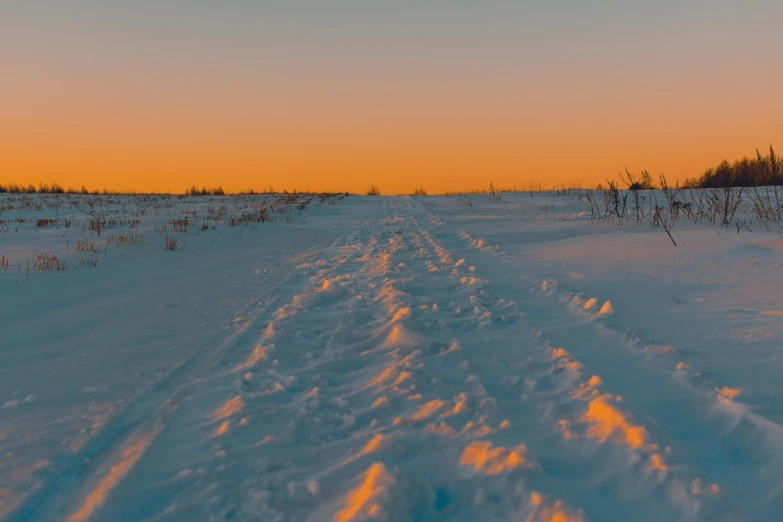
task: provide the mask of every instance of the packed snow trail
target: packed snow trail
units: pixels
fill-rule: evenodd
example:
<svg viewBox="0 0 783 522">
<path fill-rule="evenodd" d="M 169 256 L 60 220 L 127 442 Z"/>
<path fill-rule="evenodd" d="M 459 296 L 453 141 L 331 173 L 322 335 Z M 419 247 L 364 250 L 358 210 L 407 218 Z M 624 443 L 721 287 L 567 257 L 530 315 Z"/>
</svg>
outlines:
<svg viewBox="0 0 783 522">
<path fill-rule="evenodd" d="M 143 395 L 15 513 L 18 520 L 248 520 L 281 521 L 423 520 L 518 520 L 541 521 L 620 520 L 771 520 L 780 511 L 783 477 L 781 428 L 740 408 L 729 388 L 717 393 L 686 372 L 664 372 L 610 321 L 612 307 L 572 295 L 552 280 L 531 281 L 514 257 L 486 240 L 450 226 L 444 217 L 412 198 L 381 198 L 358 230 L 342 234 L 327 247 L 300 258 L 296 271 L 235 318 L 232 333 L 194 356 Z"/>
<path fill-rule="evenodd" d="M 651 341 L 631 334 L 629 326 L 612 321 L 613 311 L 611 304 L 563 289 L 552 279 L 533 281 L 514 257 L 484 238 L 471 236 L 463 230 L 458 234 L 453 231 L 444 235 L 455 248 L 462 248 L 465 259 L 476 261 L 496 277 L 485 286 L 487 290 L 502 292 L 516 291 L 520 306 L 533 332 L 552 346 L 566 346 L 568 351 L 556 347 L 557 356 L 567 355 L 588 371 L 595 372 L 594 383 L 619 394 L 614 398 L 636 414 L 645 439 L 651 434 L 658 437 L 655 451 L 662 446 L 675 465 L 665 464 L 656 455 L 652 466 L 668 476 L 688 465 L 696 474 L 689 485 L 681 479 L 668 486 L 668 494 L 692 509 L 695 519 L 768 520 L 778 517 L 783 499 L 783 430 L 780 425 L 751 411 L 734 400 L 740 391 L 709 380 L 683 362 L 672 364 L 679 353 L 671 346 L 656 346 Z M 718 508 L 705 512 L 705 503 L 683 495 L 688 490 L 695 499 L 705 494 L 721 498 Z M 589 383 L 577 393 L 588 391 L 603 405 L 607 396 L 590 389 L 596 387 Z M 583 506 L 595 502 L 592 489 L 586 488 Z M 565 438 L 580 438 L 566 428 L 571 421 L 563 420 Z M 430 220 L 439 227 L 445 226 L 442 216 L 431 215 Z M 636 520 L 641 517 L 633 508 L 628 516 Z M 613 429 L 612 434 L 621 433 L 623 429 Z M 533 381 L 532 386 L 539 386 L 541 381 Z"/>
</svg>

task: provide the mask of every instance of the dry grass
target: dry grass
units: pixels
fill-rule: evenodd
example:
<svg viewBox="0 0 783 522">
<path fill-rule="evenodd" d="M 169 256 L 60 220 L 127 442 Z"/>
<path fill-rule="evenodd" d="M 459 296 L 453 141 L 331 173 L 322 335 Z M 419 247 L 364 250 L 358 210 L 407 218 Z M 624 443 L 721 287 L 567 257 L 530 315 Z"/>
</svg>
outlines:
<svg viewBox="0 0 783 522">
<path fill-rule="evenodd" d="M 777 230 L 783 233 L 783 188 L 778 186 L 753 187 L 687 188 L 669 184 L 665 176 L 660 174 L 660 189 L 620 191 L 615 183 L 609 181 L 607 188 L 600 190 L 585 190 L 577 196 L 587 203 L 591 220 L 597 222 L 610 222 L 619 225 L 632 221 L 638 225 L 647 220 L 652 228 L 663 228 L 673 244 L 677 244 L 672 233 L 673 226 L 680 221 L 689 221 L 695 224 L 708 224 L 718 230 L 736 229 L 737 233 L 743 230 L 752 231 L 754 227 L 762 226 L 767 231 Z"/>
<path fill-rule="evenodd" d="M 128 232 L 130 233 L 117 235 L 111 234 L 107 235 L 106 240 L 106 244 L 109 245 L 113 244 L 119 247 L 124 245 L 131 246 L 144 246 L 145 244 L 144 239 L 142 234 Z"/>
<path fill-rule="evenodd" d="M 172 232 L 177 233 L 188 233 L 192 224 L 189 220 L 185 219 L 174 219 L 170 222 L 171 224 L 171 228 Z"/>
<path fill-rule="evenodd" d="M 37 218 L 35 226 L 38 228 L 46 228 L 58 225 L 59 221 L 58 219 L 46 218 Z"/>
<path fill-rule="evenodd" d="M 0 234 L 48 229 L 37 252 L 32 251 L 28 263 L 19 263 L 19 270 L 29 272 L 62 271 L 66 269 L 66 260 L 70 268 L 98 266 L 98 260 L 104 255 L 111 259 L 111 245 L 118 247 L 147 246 L 142 232 L 160 234 L 160 247 L 169 251 L 183 251 L 187 246 L 187 235 L 209 233 L 212 242 L 219 240 L 227 228 L 241 228 L 232 234 L 237 237 L 247 230 L 255 230 L 260 224 L 274 222 L 293 223 L 297 214 L 302 214 L 311 206 L 331 205 L 344 198 L 347 194 L 325 193 L 280 193 L 229 195 L 210 194 L 210 199 L 199 196 L 136 194 L 89 194 L 79 193 L 27 194 L 15 191 L 0 196 L 0 223 Z M 10 261 L 4 255 L 1 268 L 8 268 Z M 109 261 L 102 259 L 101 268 Z M 58 235 L 62 236 L 62 243 L 58 244 Z M 2 215 L 12 211 L 14 215 Z"/>
<path fill-rule="evenodd" d="M 262 207 L 258 209 L 250 211 L 242 212 L 240 216 L 232 216 L 225 221 L 225 224 L 230 227 L 234 227 L 269 222 L 275 220 L 274 216 L 270 215 L 269 209 Z"/>
<path fill-rule="evenodd" d="M 76 252 L 89 252 L 96 253 L 99 248 L 95 246 L 95 241 L 87 240 L 83 240 L 77 241 L 75 248 Z"/>
<path fill-rule="evenodd" d="M 36 258 L 33 261 L 33 267 L 34 271 L 54 271 L 58 272 L 66 270 L 67 266 L 65 262 L 61 260 L 56 256 L 51 256 L 48 254 L 38 254 Z"/>
<path fill-rule="evenodd" d="M 77 258 L 77 265 L 80 267 L 97 267 L 99 260 L 98 256 L 91 256 L 93 255 L 86 256 L 83 254 Z"/>
<path fill-rule="evenodd" d="M 175 238 L 168 236 L 164 236 L 164 244 L 160 246 L 162 246 L 165 250 L 172 251 L 182 250 L 184 248 L 184 244 L 181 248 L 179 245 L 179 240 Z"/>
<path fill-rule="evenodd" d="M 89 228 L 90 232 L 94 232 L 99 236 L 100 236 L 103 229 L 103 224 L 102 220 L 94 219 L 89 222 Z"/>
</svg>

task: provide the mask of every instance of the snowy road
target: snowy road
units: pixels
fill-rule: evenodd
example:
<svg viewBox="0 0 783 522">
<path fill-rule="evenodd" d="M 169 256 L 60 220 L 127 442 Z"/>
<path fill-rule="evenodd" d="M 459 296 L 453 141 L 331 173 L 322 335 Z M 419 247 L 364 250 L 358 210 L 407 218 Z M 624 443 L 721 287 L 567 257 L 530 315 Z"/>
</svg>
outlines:
<svg viewBox="0 0 783 522">
<path fill-rule="evenodd" d="M 321 247 L 296 253 L 291 271 L 264 285 L 217 337 L 182 360 L 136 397 L 51 473 L 8 515 L 7 520 L 49 521 L 190 520 L 336 521 L 367 520 L 519 520 L 542 521 L 615 520 L 775 520 L 783 508 L 783 431 L 778 424 L 734 401 L 739 391 L 718 386 L 684 364 L 665 369 L 661 363 L 675 348 L 630 336 L 611 304 L 561 289 L 556 272 L 542 281 L 508 248 L 453 222 L 442 208 L 417 198 L 385 198 L 359 208 L 358 229 L 344 228 Z"/>
</svg>

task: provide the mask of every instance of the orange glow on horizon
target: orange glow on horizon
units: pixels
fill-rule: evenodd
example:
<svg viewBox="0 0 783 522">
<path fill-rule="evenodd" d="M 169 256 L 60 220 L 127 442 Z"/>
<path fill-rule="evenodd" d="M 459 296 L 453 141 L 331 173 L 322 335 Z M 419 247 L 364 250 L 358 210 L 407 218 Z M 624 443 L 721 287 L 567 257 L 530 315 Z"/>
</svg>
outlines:
<svg viewBox="0 0 783 522">
<path fill-rule="evenodd" d="M 752 130 L 753 124 L 734 124 L 749 131 L 715 132 L 713 124 L 701 129 L 671 121 L 672 130 L 662 123 L 656 128 L 622 130 L 606 124 L 611 115 L 596 110 L 594 131 L 586 121 L 567 124 L 561 131 L 540 129 L 538 135 L 507 122 L 484 134 L 447 126 L 416 136 L 402 129 L 357 129 L 343 137 L 319 133 L 308 137 L 276 130 L 272 123 L 264 136 L 242 128 L 218 130 L 203 120 L 173 125 L 170 132 L 144 129 L 159 126 L 154 121 L 131 123 L 118 119 L 108 122 L 61 123 L 42 117 L 38 122 L 26 115 L 11 116 L 18 123 L 11 132 L 0 130 L 0 183 L 33 184 L 56 182 L 65 187 L 145 192 L 181 192 L 192 186 L 222 187 L 227 191 L 276 189 L 363 192 L 375 184 L 386 194 L 408 193 L 422 186 L 429 193 L 478 189 L 489 186 L 526 189 L 533 182 L 546 188 L 579 181 L 585 187 L 616 178 L 626 165 L 633 171 L 663 172 L 671 179 L 695 177 L 722 160 L 754 155 L 756 147 L 765 152 L 770 142 L 775 143 L 779 129 Z M 439 121 L 441 115 L 432 114 L 433 121 Z"/>
<path fill-rule="evenodd" d="M 573 1 L 571 7 L 509 3 L 486 6 L 458 6 L 449 14 L 425 5 L 391 9 L 379 3 L 348 2 L 357 18 L 355 24 L 320 5 L 277 5 L 215 6 L 193 11 L 190 18 L 160 4 L 41 10 L 22 2 L 0 18 L 0 31 L 17 44 L 3 48 L 4 77 L 14 81 L 1 82 L 0 183 L 33 184 L 58 182 L 63 187 L 181 193 L 192 185 L 222 188 L 228 192 L 262 189 L 364 192 L 374 184 L 385 194 L 408 193 L 421 186 L 430 193 L 496 187 L 524 189 L 533 183 L 548 187 L 580 181 L 591 187 L 623 170 L 662 172 L 671 180 L 697 176 L 724 159 L 731 161 L 777 144 L 783 149 L 783 103 L 777 89 L 783 79 L 781 68 L 769 67 L 781 37 L 771 26 L 773 14 L 728 3 L 708 16 L 698 6 L 634 7 L 614 3 L 594 12 Z M 752 17 L 753 25 L 733 22 L 738 15 Z"/>
</svg>

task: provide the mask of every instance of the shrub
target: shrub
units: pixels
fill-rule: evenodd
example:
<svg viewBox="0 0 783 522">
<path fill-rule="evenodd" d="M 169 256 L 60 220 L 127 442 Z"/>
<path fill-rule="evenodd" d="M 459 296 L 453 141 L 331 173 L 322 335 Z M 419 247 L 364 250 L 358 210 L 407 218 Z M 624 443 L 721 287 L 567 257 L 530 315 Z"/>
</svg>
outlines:
<svg viewBox="0 0 783 522">
<path fill-rule="evenodd" d="M 769 154 L 764 156 L 756 149 L 756 159 L 745 157 L 731 164 L 725 160 L 715 167 L 707 169 L 699 178 L 693 178 L 686 180 L 684 187 L 689 188 L 754 187 L 759 186 L 776 186 L 783 185 L 783 165 L 770 144 Z"/>
<path fill-rule="evenodd" d="M 216 188 L 209 188 L 203 187 L 199 190 L 194 184 L 191 188 L 185 191 L 185 195 L 196 196 L 220 196 L 225 195 L 224 190 L 220 186 Z"/>
</svg>

